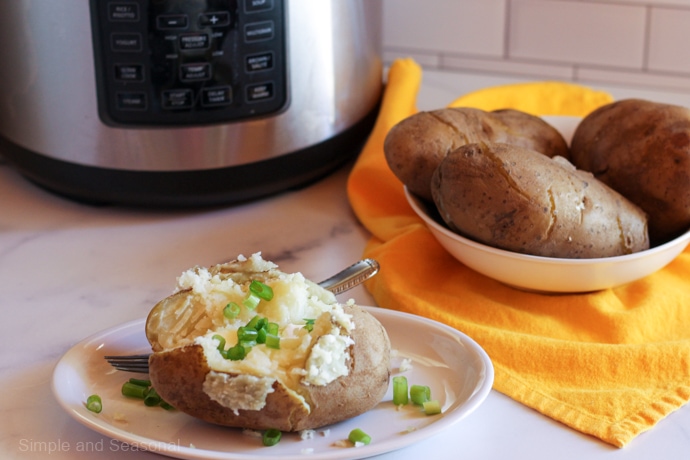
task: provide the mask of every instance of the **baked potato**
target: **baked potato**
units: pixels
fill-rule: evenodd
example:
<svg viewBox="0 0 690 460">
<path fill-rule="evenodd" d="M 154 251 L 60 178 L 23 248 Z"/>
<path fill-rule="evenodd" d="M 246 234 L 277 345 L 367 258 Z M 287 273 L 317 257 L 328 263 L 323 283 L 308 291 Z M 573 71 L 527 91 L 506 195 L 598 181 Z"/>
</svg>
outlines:
<svg viewBox="0 0 690 460">
<path fill-rule="evenodd" d="M 283 431 L 297 431 L 325 426 L 363 413 L 379 403 L 387 390 L 390 376 L 390 343 L 385 329 L 370 313 L 351 302 L 339 304 L 333 294 L 307 279 L 300 273 L 287 274 L 257 253 L 248 258 L 240 256 L 236 261 L 208 268 L 196 267 L 180 275 L 176 292 L 160 302 L 151 311 L 146 322 L 146 334 L 153 351 L 149 360 L 150 378 L 153 386 L 164 400 L 185 413 L 214 424 L 255 430 L 276 429 Z"/>
<path fill-rule="evenodd" d="M 571 146 L 571 160 L 576 167 L 592 172 L 597 178 L 619 192 L 646 212 L 649 217 L 649 232 L 652 246 L 663 243 L 690 229 L 690 110 L 683 107 L 636 99 L 626 99 L 606 105 L 594 111 L 582 120 L 574 133 Z"/>
<path fill-rule="evenodd" d="M 563 137 L 556 129 L 540 118 L 520 111 L 509 109 L 489 112 L 472 108 L 446 108 L 427 112 L 421 112 L 403 120 L 391 128 L 384 141 L 384 154 L 390 169 L 411 192 L 427 200 L 432 200 L 430 184 L 433 173 L 443 158 L 450 152 L 463 145 L 479 142 L 501 142 L 532 149 L 549 157 L 558 156 L 568 157 L 568 147 Z"/>
<path fill-rule="evenodd" d="M 549 158 L 535 151 L 506 143 L 476 143 L 463 146 L 445 156 L 434 173 L 431 186 L 434 202 L 441 216 L 448 226 L 458 233 L 485 244 L 510 251 L 547 257 L 570 258 L 594 258 L 624 255 L 649 248 L 646 213 L 616 192 L 595 179 L 591 174 L 578 170 L 563 157 Z"/>
</svg>

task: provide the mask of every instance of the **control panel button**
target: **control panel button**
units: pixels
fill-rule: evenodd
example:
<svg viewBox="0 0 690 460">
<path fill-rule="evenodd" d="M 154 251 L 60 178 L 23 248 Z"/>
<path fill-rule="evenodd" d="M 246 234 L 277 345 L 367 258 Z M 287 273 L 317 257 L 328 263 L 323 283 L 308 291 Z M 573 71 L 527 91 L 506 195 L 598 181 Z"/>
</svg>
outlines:
<svg viewBox="0 0 690 460">
<path fill-rule="evenodd" d="M 181 35 L 179 39 L 180 49 L 183 50 L 190 50 L 205 49 L 209 47 L 209 38 L 208 34 L 200 33 L 193 34 L 189 34 Z"/>
<path fill-rule="evenodd" d="M 273 8 L 274 4 L 273 0 L 244 0 L 245 6 L 245 12 L 250 13 L 270 10 Z"/>
<path fill-rule="evenodd" d="M 111 49 L 116 52 L 142 52 L 143 47 L 141 34 L 135 33 L 115 33 L 111 35 Z"/>
<path fill-rule="evenodd" d="M 136 22 L 140 20 L 139 6 L 137 3 L 127 2 L 112 2 L 108 4 L 108 17 L 109 21 L 118 22 Z"/>
<path fill-rule="evenodd" d="M 147 98 L 146 93 L 142 92 L 118 92 L 116 95 L 117 106 L 119 110 L 131 110 L 142 111 L 147 109 Z"/>
<path fill-rule="evenodd" d="M 211 79 L 211 65 L 208 63 L 191 63 L 189 64 L 184 64 L 180 66 L 180 79 L 183 81 L 203 81 Z"/>
<path fill-rule="evenodd" d="M 269 70 L 273 69 L 274 63 L 274 56 L 272 52 L 266 52 L 252 55 L 246 57 L 245 62 L 245 68 L 246 72 L 253 72 Z"/>
<path fill-rule="evenodd" d="M 226 11 L 218 11 L 220 12 L 203 13 L 199 15 L 199 27 L 227 27 L 230 23 L 230 13 Z"/>
<path fill-rule="evenodd" d="M 143 65 L 139 64 L 116 64 L 114 68 L 115 76 L 115 80 L 123 82 L 142 82 L 144 79 L 144 72 Z"/>
<path fill-rule="evenodd" d="M 164 109 L 190 109 L 193 105 L 193 97 L 191 89 L 173 89 L 163 91 L 162 94 L 161 104 Z"/>
<path fill-rule="evenodd" d="M 274 36 L 274 21 L 260 21 L 262 22 L 257 22 L 246 24 L 244 30 L 245 40 L 248 42 L 254 42 L 268 40 L 272 39 Z"/>
<path fill-rule="evenodd" d="M 156 18 L 156 25 L 158 29 L 163 30 L 179 30 L 186 29 L 189 25 L 188 16 L 183 14 L 169 14 L 167 15 L 161 15 Z"/>
<path fill-rule="evenodd" d="M 246 87 L 247 95 L 247 102 L 257 102 L 266 100 L 271 99 L 274 95 L 274 84 L 270 82 L 261 83 L 250 85 Z"/>
<path fill-rule="evenodd" d="M 202 91 L 202 96 L 201 100 L 202 106 L 209 107 L 230 105 L 233 101 L 232 96 L 232 89 L 228 86 L 221 87 L 205 88 Z"/>
</svg>

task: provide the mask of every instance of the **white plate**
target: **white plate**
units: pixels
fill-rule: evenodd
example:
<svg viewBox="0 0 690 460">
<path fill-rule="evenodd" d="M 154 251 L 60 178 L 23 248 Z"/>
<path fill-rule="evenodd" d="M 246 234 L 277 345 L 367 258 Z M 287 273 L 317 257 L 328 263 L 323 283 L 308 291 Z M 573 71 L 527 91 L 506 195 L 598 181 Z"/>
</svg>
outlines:
<svg viewBox="0 0 690 460">
<path fill-rule="evenodd" d="M 326 437 L 320 429 L 312 439 L 301 440 L 298 434 L 284 434 L 278 446 L 264 447 L 259 439 L 244 434 L 239 430 L 210 425 L 178 412 L 144 406 L 142 402 L 125 398 L 119 393 L 122 383 L 136 374 L 114 371 L 103 359 L 104 355 L 148 352 L 150 348 L 144 334 L 144 319 L 133 321 L 98 333 L 73 346 L 57 363 L 53 377 L 53 391 L 61 406 L 78 422 L 111 438 L 112 449 L 125 443 L 128 449 L 147 450 L 182 459 L 243 459 L 272 458 L 305 460 L 305 449 L 314 449 L 306 458 L 331 459 L 352 459 L 368 457 L 396 450 L 430 437 L 453 426 L 476 409 L 486 398 L 493 383 L 493 366 L 485 351 L 474 341 L 459 331 L 435 321 L 405 313 L 372 307 L 366 307 L 388 331 L 395 354 L 393 358 L 393 375 L 398 374 L 398 367 L 404 358 L 411 359 L 412 369 L 403 373 L 411 384 L 430 385 L 433 397 L 442 403 L 443 415 L 426 416 L 411 405 L 398 410 L 393 406 L 391 385 L 382 402 L 372 410 L 355 418 L 330 426 Z M 371 445 L 360 447 L 335 447 L 334 443 L 345 439 L 353 428 L 361 428 L 372 437 Z M 103 401 L 103 411 L 99 414 L 90 413 L 84 406 L 85 398 L 94 393 L 100 395 Z"/>
</svg>

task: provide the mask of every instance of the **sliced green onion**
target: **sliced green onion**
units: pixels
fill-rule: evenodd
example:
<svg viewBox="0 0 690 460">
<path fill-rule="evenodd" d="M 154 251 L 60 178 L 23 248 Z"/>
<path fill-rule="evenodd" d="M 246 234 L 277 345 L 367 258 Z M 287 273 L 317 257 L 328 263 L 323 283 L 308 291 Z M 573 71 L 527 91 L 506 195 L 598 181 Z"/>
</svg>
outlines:
<svg viewBox="0 0 690 460">
<path fill-rule="evenodd" d="M 438 400 L 431 400 L 433 401 L 428 401 L 423 403 L 423 408 L 426 415 L 433 415 L 440 414 L 442 410 L 440 404 Z"/>
<path fill-rule="evenodd" d="M 269 429 L 264 432 L 262 438 L 262 442 L 264 446 L 273 446 L 279 443 L 282 435 L 281 431 L 276 429 Z"/>
<path fill-rule="evenodd" d="M 100 395 L 93 394 L 88 397 L 86 401 L 86 408 L 90 411 L 96 413 L 100 413 L 102 410 L 102 401 Z"/>
<path fill-rule="evenodd" d="M 361 444 L 368 445 L 371 441 L 371 437 L 359 428 L 357 428 L 352 430 L 349 434 L 348 438 L 352 443 L 357 444 Z"/>
<path fill-rule="evenodd" d="M 254 294 L 263 300 L 270 301 L 274 295 L 273 291 L 271 287 L 257 280 L 253 280 L 250 284 L 249 288 L 250 292 Z"/>
<path fill-rule="evenodd" d="M 431 400 L 431 392 L 429 386 L 417 385 L 412 385 L 410 389 L 410 399 L 414 404 L 421 405 L 426 402 Z"/>
<path fill-rule="evenodd" d="M 393 402 L 396 406 L 399 405 L 404 405 L 408 404 L 409 400 L 408 393 L 408 385 L 407 378 L 403 376 L 397 376 L 393 378 Z"/>
<path fill-rule="evenodd" d="M 280 349 L 280 337 L 276 335 L 270 334 L 266 334 L 266 339 L 265 343 L 266 347 L 274 349 Z"/>
<path fill-rule="evenodd" d="M 150 388 L 144 398 L 144 404 L 147 406 L 151 407 L 160 405 L 162 401 L 162 399 L 154 388 Z"/>
<path fill-rule="evenodd" d="M 305 329 L 310 332 L 312 331 L 315 323 L 315 319 L 305 319 L 305 324 L 304 329 Z"/>
<path fill-rule="evenodd" d="M 245 326 L 246 328 L 250 328 L 258 331 L 261 318 L 259 315 L 255 315 Z"/>
<path fill-rule="evenodd" d="M 142 386 L 147 388 L 151 386 L 151 382 L 150 380 L 142 379 L 131 378 L 130 377 L 129 382 L 135 385 Z"/>
<path fill-rule="evenodd" d="M 261 299 L 255 294 L 250 292 L 247 296 L 243 301 L 243 303 L 248 309 L 253 310 L 257 307 Z"/>
<path fill-rule="evenodd" d="M 134 384 L 128 381 L 123 384 L 121 391 L 124 396 L 140 399 L 144 399 L 148 391 L 148 387 L 143 386 Z"/>
<path fill-rule="evenodd" d="M 245 347 L 240 344 L 237 344 L 226 351 L 225 358 L 232 360 L 241 360 L 245 358 L 247 353 Z"/>
<path fill-rule="evenodd" d="M 264 344 L 266 341 L 267 332 L 266 328 L 262 328 L 257 331 L 257 335 L 256 342 L 259 344 Z"/>
<path fill-rule="evenodd" d="M 166 410 L 175 410 L 174 406 L 173 406 L 165 401 L 161 399 L 160 406 L 161 407 Z"/>
<path fill-rule="evenodd" d="M 217 347 L 217 349 L 221 352 L 223 352 L 225 348 L 226 341 L 224 337 L 218 334 L 214 334 L 211 339 L 217 340 L 219 343 Z"/>
<path fill-rule="evenodd" d="M 224 317 L 228 319 L 235 319 L 239 314 L 241 310 L 241 308 L 238 304 L 234 302 L 230 302 L 224 307 L 223 312 Z"/>
<path fill-rule="evenodd" d="M 252 341 L 256 342 L 258 334 L 257 330 L 247 327 L 239 327 L 237 333 L 238 341 Z"/>
<path fill-rule="evenodd" d="M 267 334 L 278 335 L 279 333 L 279 326 L 277 323 L 271 322 L 267 322 L 265 327 Z"/>
</svg>

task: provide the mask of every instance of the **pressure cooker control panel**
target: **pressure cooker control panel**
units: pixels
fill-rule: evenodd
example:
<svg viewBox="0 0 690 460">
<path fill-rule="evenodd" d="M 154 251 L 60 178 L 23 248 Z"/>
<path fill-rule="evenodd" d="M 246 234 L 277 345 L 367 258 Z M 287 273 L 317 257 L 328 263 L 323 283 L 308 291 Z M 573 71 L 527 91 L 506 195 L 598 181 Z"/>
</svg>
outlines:
<svg viewBox="0 0 690 460">
<path fill-rule="evenodd" d="M 91 0 L 92 22 L 98 90 L 99 113 L 105 123 L 116 126 L 177 125 L 194 125 L 235 121 L 278 113 L 288 105 L 286 43 L 286 14 L 283 0 Z"/>
</svg>

